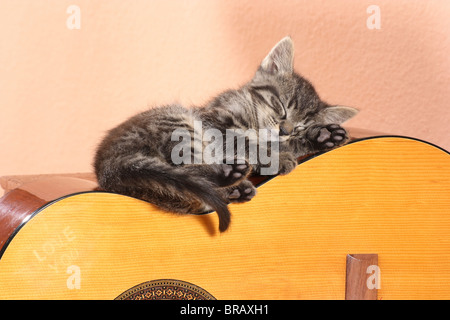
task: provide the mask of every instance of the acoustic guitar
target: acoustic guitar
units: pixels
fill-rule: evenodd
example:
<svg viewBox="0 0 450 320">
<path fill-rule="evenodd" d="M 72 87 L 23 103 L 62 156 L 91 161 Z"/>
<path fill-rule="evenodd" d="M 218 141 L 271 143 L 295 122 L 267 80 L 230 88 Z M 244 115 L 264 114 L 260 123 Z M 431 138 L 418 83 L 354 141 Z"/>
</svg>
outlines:
<svg viewBox="0 0 450 320">
<path fill-rule="evenodd" d="M 0 201 L 0 299 L 345 299 L 346 261 L 349 254 L 377 254 L 378 258 L 375 267 L 378 273 L 376 290 L 378 299 L 450 299 L 450 158 L 448 152 L 426 142 L 411 138 L 394 136 L 368 136 L 357 138 L 355 134 L 351 142 L 333 150 L 304 158 L 293 172 L 287 175 L 256 180 L 258 194 L 249 203 L 229 205 L 233 216 L 230 229 L 222 234 L 217 231 L 218 220 L 215 213 L 199 215 L 177 215 L 165 212 L 146 202 L 120 195 L 95 190 L 97 184 L 86 180 L 70 178 L 43 179 L 23 186 L 6 194 Z"/>
</svg>

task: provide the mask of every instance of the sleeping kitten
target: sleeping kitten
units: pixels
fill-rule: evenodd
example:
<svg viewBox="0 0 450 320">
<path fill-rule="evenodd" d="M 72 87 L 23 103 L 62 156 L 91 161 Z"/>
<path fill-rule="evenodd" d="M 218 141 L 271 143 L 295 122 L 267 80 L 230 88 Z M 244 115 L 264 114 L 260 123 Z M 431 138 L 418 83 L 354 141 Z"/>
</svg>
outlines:
<svg viewBox="0 0 450 320">
<path fill-rule="evenodd" d="M 249 201 L 256 193 L 256 189 L 247 178 L 251 174 L 260 174 L 265 166 L 259 161 L 249 163 L 250 145 L 256 143 L 258 148 L 263 149 L 262 145 L 246 137 L 245 159 L 237 157 L 238 151 L 233 145 L 233 157 L 225 156 L 221 163 L 192 162 L 174 163 L 174 149 L 182 147 L 191 150 L 196 138 L 195 123 L 205 130 L 214 129 L 225 136 L 231 128 L 241 133 L 252 129 L 258 134 L 260 129 L 276 131 L 277 148 L 266 147 L 272 159 L 276 159 L 277 169 L 273 174 L 287 174 L 297 166 L 297 157 L 339 146 L 347 140 L 346 131 L 338 125 L 358 113 L 356 109 L 342 106 L 333 106 L 321 101 L 313 86 L 293 70 L 293 42 L 288 36 L 276 45 L 262 62 L 252 80 L 237 90 L 229 90 L 214 98 L 204 107 L 185 108 L 179 105 L 170 105 L 151 109 L 135 116 L 109 131 L 97 150 L 94 165 L 100 188 L 108 191 L 127 195 L 148 201 L 168 211 L 186 214 L 215 210 L 219 217 L 219 229 L 222 233 L 229 227 L 230 221 L 229 203 Z M 190 137 L 181 141 L 172 135 L 178 129 L 189 133 Z M 230 145 L 224 144 L 224 150 L 230 150 Z M 200 141 L 201 146 L 205 146 L 206 142 Z"/>
</svg>

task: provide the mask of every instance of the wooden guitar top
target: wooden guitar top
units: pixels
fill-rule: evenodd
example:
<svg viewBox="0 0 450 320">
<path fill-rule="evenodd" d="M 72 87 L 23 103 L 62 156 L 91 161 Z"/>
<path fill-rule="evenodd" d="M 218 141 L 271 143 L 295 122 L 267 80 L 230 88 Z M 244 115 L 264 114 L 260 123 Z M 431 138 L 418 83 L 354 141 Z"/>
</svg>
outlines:
<svg viewBox="0 0 450 320">
<path fill-rule="evenodd" d="M 11 191 L 0 200 L 0 299 L 109 299 L 122 298 L 287 299 L 345 299 L 346 255 L 356 253 L 378 253 L 377 265 L 381 273 L 377 299 L 450 299 L 450 157 L 446 151 L 419 140 L 400 137 L 379 137 L 359 140 L 304 161 L 289 175 L 276 177 L 258 187 L 258 195 L 248 203 L 230 205 L 232 220 L 230 230 L 222 234 L 217 231 L 218 220 L 215 214 L 193 215 L 177 215 L 165 212 L 148 203 L 128 197 L 94 190 L 96 183 L 70 178 L 47 182 L 47 188 L 39 183 Z"/>
</svg>

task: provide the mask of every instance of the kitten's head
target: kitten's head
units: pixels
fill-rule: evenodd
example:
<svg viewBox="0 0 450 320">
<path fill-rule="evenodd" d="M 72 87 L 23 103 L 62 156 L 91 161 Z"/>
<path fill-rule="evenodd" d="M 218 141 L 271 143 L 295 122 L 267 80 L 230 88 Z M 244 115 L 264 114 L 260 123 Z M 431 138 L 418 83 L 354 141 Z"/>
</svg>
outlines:
<svg viewBox="0 0 450 320">
<path fill-rule="evenodd" d="M 259 117 L 260 121 L 260 126 L 279 129 L 281 136 L 297 135 L 311 125 L 316 124 L 340 124 L 357 114 L 358 110 L 350 107 L 331 105 L 321 100 L 310 82 L 295 72 L 293 66 L 294 50 L 293 43 L 290 37 L 285 37 L 274 47 L 263 61 L 248 87 L 259 113 L 264 115 Z"/>
</svg>

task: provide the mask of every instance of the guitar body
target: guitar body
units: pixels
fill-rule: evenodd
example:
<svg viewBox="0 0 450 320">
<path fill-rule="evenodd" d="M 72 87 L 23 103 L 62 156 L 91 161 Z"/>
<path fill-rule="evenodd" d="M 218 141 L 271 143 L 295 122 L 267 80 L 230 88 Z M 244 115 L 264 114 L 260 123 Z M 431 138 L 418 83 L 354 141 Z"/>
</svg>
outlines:
<svg viewBox="0 0 450 320">
<path fill-rule="evenodd" d="M 0 224 L 14 226 L 13 230 L 0 229 L 5 239 L 1 244 L 0 273 L 0 299 L 191 299 L 345 299 L 346 254 L 378 253 L 379 280 L 378 299 L 450 299 L 450 157 L 448 153 L 425 142 L 402 137 L 379 137 L 356 141 L 304 161 L 289 175 L 276 177 L 259 186 L 257 196 L 248 203 L 230 205 L 232 220 L 230 230 L 222 234 L 217 231 L 218 221 L 215 213 L 200 215 L 177 215 L 164 212 L 148 203 L 125 196 L 92 190 L 96 185 L 88 185 L 75 193 L 59 194 L 61 198 L 48 200 L 52 195 L 36 184 L 29 190 L 17 189 L 6 195 L 0 203 Z M 33 204 L 40 207 L 26 213 L 18 212 L 26 194 L 35 197 Z M 19 222 L 11 218 L 12 214 L 20 217 Z M 46 183 L 55 186 L 64 181 Z M 66 182 L 80 183 L 76 178 Z M 21 201 L 13 196 L 19 192 Z"/>
</svg>

